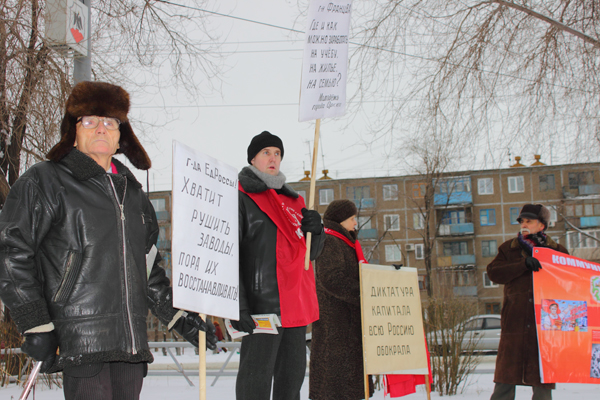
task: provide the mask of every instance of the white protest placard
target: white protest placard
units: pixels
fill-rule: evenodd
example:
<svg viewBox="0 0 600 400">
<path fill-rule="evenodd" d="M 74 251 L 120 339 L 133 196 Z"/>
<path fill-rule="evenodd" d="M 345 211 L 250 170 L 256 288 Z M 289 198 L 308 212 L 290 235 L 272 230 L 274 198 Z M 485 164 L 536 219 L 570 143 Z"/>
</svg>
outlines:
<svg viewBox="0 0 600 400">
<path fill-rule="evenodd" d="M 349 31 L 352 0 L 312 0 L 309 7 L 302 71 L 299 114 L 299 122 L 305 121 L 340 116 L 345 113 Z"/>
<path fill-rule="evenodd" d="M 173 140 L 172 238 L 173 292 L 173 301 L 174 307 L 205 314 L 238 320 L 239 316 L 238 187 L 237 169 Z"/>
<path fill-rule="evenodd" d="M 395 374 L 428 375 L 428 367 L 422 316 L 420 293 L 418 283 L 417 268 L 403 267 L 398 271 L 392 266 L 369 264 L 361 264 L 361 294 L 363 325 L 363 350 L 365 358 L 365 373 L 374 375 L 381 374 Z"/>
</svg>

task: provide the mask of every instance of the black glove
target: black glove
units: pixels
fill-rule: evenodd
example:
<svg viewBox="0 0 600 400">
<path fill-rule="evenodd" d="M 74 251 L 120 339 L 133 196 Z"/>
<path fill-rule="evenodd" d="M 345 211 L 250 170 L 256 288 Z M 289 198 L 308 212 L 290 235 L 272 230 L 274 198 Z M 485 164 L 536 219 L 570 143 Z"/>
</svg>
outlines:
<svg viewBox="0 0 600 400">
<path fill-rule="evenodd" d="M 317 211 L 313 210 L 309 210 L 305 208 L 301 210 L 303 217 L 301 224 L 301 230 L 306 233 L 310 232 L 314 234 L 320 234 L 322 230 L 322 224 L 320 215 Z"/>
<path fill-rule="evenodd" d="M 246 332 L 252 334 L 254 329 L 256 326 L 254 321 L 251 316 L 250 312 L 247 310 L 240 310 L 240 317 L 239 321 L 231 320 L 232 327 L 241 332 Z"/>
<path fill-rule="evenodd" d="M 25 340 L 21 347 L 22 351 L 37 361 L 43 361 L 42 365 L 40 369 L 40 373 L 45 373 L 51 368 L 54 363 L 58 346 L 58 341 L 54 332 L 50 331 L 51 332 L 33 333 L 24 334 Z"/>
<path fill-rule="evenodd" d="M 530 270 L 536 272 L 542 269 L 540 262 L 535 258 L 533 257 L 527 257 L 525 260 L 526 267 Z"/>
<path fill-rule="evenodd" d="M 216 348 L 216 344 L 218 340 L 215 334 L 216 329 L 210 320 L 206 322 L 196 313 L 188 312 L 186 316 L 179 318 L 172 328 L 181 335 L 185 339 L 196 347 L 199 347 L 199 331 L 204 331 L 206 334 L 206 348 L 213 350 Z"/>
</svg>

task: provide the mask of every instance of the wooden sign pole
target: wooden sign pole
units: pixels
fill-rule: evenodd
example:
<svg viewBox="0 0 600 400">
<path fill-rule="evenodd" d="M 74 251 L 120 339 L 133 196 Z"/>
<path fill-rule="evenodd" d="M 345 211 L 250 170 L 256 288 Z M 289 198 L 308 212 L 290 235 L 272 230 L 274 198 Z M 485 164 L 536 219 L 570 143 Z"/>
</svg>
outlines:
<svg viewBox="0 0 600 400">
<path fill-rule="evenodd" d="M 360 303 L 361 308 L 361 327 L 363 350 L 363 374 L 365 395 L 364 399 L 369 399 L 369 388 L 367 370 L 367 361 L 366 352 L 365 339 L 364 318 L 362 318 L 364 314 L 364 303 L 362 300 Z M 362 278 L 362 273 L 363 263 L 359 263 L 359 284 L 361 289 L 360 292 L 361 300 L 364 295 L 363 291 Z"/>
<path fill-rule="evenodd" d="M 429 374 L 425 375 L 425 382 L 427 394 L 427 399 L 430 400 L 431 400 L 431 390 L 429 378 Z"/>
<path fill-rule="evenodd" d="M 199 400 L 206 400 L 206 344 L 206 333 L 203 331 L 199 331 L 199 340 L 198 344 L 199 358 L 199 388 L 200 392 Z M 201 318 L 206 321 L 206 314 L 200 314 Z"/>
<path fill-rule="evenodd" d="M 320 131 L 320 119 L 316 119 L 312 162 L 311 173 L 311 179 L 308 200 L 308 209 L 311 210 L 314 208 L 314 202 L 316 178 L 316 174 L 318 151 L 318 147 Z M 306 246 L 307 248 L 305 258 L 305 270 L 309 270 L 310 260 L 310 256 L 312 233 L 308 232 L 306 235 Z"/>
</svg>

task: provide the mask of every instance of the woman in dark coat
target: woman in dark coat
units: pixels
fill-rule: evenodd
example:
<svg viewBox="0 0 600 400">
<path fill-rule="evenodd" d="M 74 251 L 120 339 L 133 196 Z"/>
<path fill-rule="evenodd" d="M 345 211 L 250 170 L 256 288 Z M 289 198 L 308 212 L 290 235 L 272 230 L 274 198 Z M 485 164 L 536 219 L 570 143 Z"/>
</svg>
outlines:
<svg viewBox="0 0 600 400">
<path fill-rule="evenodd" d="M 316 261 L 316 282 L 320 313 L 320 319 L 313 324 L 310 365 L 309 398 L 313 400 L 348 400 L 363 399 L 365 392 L 364 388 L 359 275 L 359 258 L 355 247 L 361 248 L 356 239 L 356 221 L 357 209 L 353 202 L 348 200 L 335 200 L 328 207 L 324 215 L 324 223 L 326 236 L 324 249 Z M 369 376 L 369 393 L 373 395 L 373 384 Z"/>
</svg>

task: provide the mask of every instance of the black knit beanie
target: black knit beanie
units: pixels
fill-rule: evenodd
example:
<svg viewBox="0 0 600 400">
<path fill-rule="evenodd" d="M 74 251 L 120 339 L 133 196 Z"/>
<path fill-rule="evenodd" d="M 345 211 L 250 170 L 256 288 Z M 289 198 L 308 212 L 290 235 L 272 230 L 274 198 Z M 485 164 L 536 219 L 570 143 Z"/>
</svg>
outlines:
<svg viewBox="0 0 600 400">
<path fill-rule="evenodd" d="M 342 200 L 335 200 L 330 203 L 325 212 L 323 218 L 335 222 L 340 223 L 353 216 L 357 215 L 358 211 L 356 206 L 353 201 L 348 200 L 344 199 Z"/>
<path fill-rule="evenodd" d="M 284 150 L 282 140 L 278 136 L 274 135 L 267 131 L 263 131 L 263 132 L 253 138 L 247 150 L 247 160 L 249 164 L 251 164 L 251 160 L 263 149 L 267 147 L 278 147 L 281 151 L 281 157 L 283 160 Z"/>
</svg>

